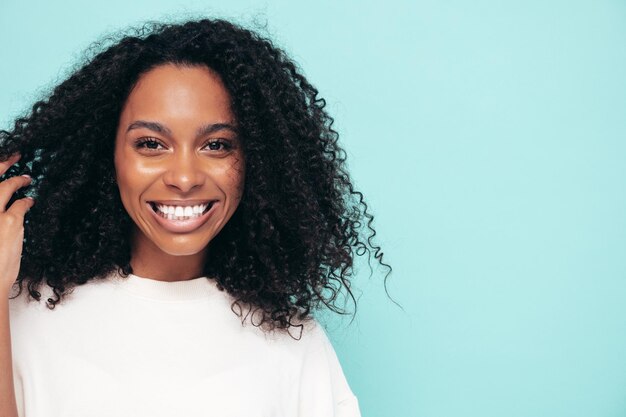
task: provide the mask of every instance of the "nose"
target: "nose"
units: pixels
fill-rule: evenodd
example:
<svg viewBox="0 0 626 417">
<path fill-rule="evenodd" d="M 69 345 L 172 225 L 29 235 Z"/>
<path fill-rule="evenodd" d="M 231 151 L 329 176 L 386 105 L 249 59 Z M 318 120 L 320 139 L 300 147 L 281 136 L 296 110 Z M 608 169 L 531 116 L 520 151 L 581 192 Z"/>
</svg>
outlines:
<svg viewBox="0 0 626 417">
<path fill-rule="evenodd" d="M 205 176 L 200 168 L 198 159 L 193 153 L 193 151 L 180 151 L 177 155 L 173 155 L 168 162 L 167 170 L 163 176 L 163 180 L 166 185 L 177 189 L 182 193 L 187 193 L 191 191 L 195 188 L 200 187 L 204 184 Z"/>
</svg>

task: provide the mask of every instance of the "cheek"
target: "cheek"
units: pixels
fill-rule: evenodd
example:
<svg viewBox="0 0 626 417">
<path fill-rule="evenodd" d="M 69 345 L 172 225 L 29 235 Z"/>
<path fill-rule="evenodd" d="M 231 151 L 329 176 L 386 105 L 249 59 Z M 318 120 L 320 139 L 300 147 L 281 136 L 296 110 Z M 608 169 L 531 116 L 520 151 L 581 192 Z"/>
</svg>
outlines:
<svg viewBox="0 0 626 417">
<path fill-rule="evenodd" d="M 116 157 L 115 164 L 116 181 L 122 198 L 126 198 L 136 193 L 141 187 L 141 183 L 144 176 L 138 173 L 136 164 L 134 164 L 132 160 L 130 160 L 122 155 L 120 157 Z"/>
<path fill-rule="evenodd" d="M 148 165 L 130 149 L 122 149 L 116 151 L 114 162 L 116 175 L 120 188 L 128 186 L 136 187 L 147 181 L 148 177 L 154 174 L 155 168 Z"/>
<path fill-rule="evenodd" d="M 134 210 L 134 201 L 136 201 L 136 197 L 135 186 L 123 172 L 119 172 L 118 175 L 117 183 L 122 204 L 129 215 L 134 218 L 132 214 Z"/>
</svg>

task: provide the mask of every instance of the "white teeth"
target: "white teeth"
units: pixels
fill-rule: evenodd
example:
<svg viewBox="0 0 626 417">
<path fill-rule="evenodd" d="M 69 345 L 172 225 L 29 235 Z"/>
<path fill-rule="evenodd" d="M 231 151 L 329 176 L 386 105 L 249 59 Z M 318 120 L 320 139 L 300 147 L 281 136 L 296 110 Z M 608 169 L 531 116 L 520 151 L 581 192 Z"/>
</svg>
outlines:
<svg viewBox="0 0 626 417">
<path fill-rule="evenodd" d="M 157 209 L 157 211 L 163 215 L 163 217 L 167 218 L 171 220 L 179 220 L 182 218 L 188 218 L 199 217 L 205 211 L 209 204 L 203 204 L 192 206 L 179 206 L 165 205 L 154 203 L 154 205 Z"/>
</svg>

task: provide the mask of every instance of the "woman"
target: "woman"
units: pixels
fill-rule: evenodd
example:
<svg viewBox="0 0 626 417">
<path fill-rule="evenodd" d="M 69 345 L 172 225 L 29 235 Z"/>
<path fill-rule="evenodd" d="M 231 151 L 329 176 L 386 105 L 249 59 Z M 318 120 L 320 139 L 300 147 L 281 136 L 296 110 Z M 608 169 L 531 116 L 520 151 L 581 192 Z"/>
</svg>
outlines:
<svg viewBox="0 0 626 417">
<path fill-rule="evenodd" d="M 29 116 L 17 120 L 12 131 L 0 131 L 0 265 L 2 289 L 0 365 L 5 376 L 0 387 L 3 415 L 44 416 L 359 416 L 359 408 L 327 336 L 310 314 L 323 305 L 345 315 L 334 303 L 343 288 L 353 299 L 349 281 L 354 255 L 371 251 L 359 232 L 365 216 L 372 222 L 361 194 L 352 187 L 324 101 L 280 49 L 254 33 L 225 21 L 208 19 L 177 25 L 148 26 L 104 49 L 53 90 L 52 96 L 35 104 Z M 27 186 L 34 199 L 22 195 Z"/>
</svg>

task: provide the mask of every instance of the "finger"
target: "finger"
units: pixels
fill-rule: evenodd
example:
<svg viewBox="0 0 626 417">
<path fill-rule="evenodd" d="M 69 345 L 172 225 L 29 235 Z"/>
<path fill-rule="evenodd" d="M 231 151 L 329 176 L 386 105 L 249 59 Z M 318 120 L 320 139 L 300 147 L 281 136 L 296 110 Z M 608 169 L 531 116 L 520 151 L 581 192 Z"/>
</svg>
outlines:
<svg viewBox="0 0 626 417">
<path fill-rule="evenodd" d="M 12 155 L 5 161 L 1 161 L 0 164 L 0 175 L 4 174 L 9 168 L 9 167 L 15 163 L 21 158 L 21 154 L 17 153 L 16 153 Z"/>
<path fill-rule="evenodd" d="M 0 183 L 0 213 L 6 211 L 6 206 L 14 193 L 20 188 L 26 186 L 30 184 L 32 180 L 30 177 L 24 175 L 12 177 Z"/>
<path fill-rule="evenodd" d="M 23 219 L 26 213 L 35 203 L 34 199 L 30 197 L 26 197 L 21 199 L 16 200 L 7 211 L 7 213 L 12 213 L 12 214 L 20 217 L 20 219 Z"/>
</svg>

